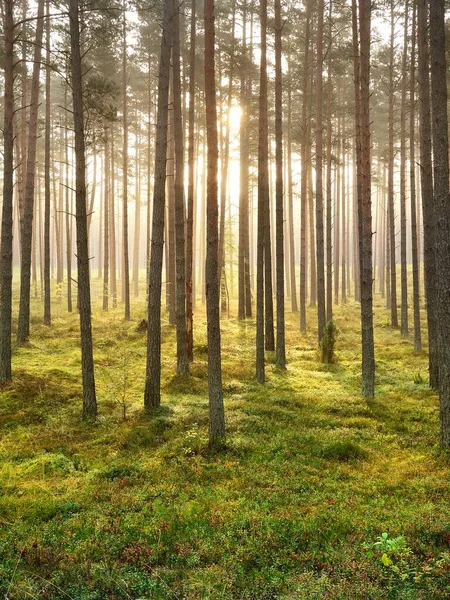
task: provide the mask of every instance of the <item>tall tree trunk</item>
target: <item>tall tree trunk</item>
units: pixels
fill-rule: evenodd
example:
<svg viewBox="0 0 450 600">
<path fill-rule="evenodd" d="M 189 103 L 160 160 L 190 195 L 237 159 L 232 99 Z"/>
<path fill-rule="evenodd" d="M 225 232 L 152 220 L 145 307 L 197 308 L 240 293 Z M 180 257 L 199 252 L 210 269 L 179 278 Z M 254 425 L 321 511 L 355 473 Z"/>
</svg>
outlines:
<svg viewBox="0 0 450 600">
<path fill-rule="evenodd" d="M 306 285 L 307 265 L 306 255 L 307 249 L 306 237 L 307 233 L 308 204 L 307 175 L 308 148 L 309 130 L 308 110 L 309 98 L 309 59 L 310 25 L 311 0 L 306 0 L 305 11 L 305 35 L 302 82 L 303 96 L 301 125 L 301 206 L 300 275 L 300 330 L 302 333 L 306 332 L 307 325 L 306 318 L 306 303 L 307 289 Z"/>
<path fill-rule="evenodd" d="M 327 103 L 326 118 L 327 122 L 326 141 L 327 148 L 326 167 L 326 318 L 327 322 L 331 321 L 333 317 L 333 264 L 332 257 L 333 253 L 332 240 L 332 98 L 333 94 L 332 81 L 332 54 L 331 50 L 332 36 L 332 0 L 330 0 L 329 4 L 328 27 L 328 38 L 330 46 L 328 49 L 327 74 Z"/>
<path fill-rule="evenodd" d="M 178 5 L 174 19 L 173 42 L 173 102 L 174 124 L 175 156 L 175 180 L 174 184 L 175 192 L 175 228 L 176 276 L 176 326 L 177 348 L 177 374 L 182 375 L 189 373 L 189 362 L 187 352 L 186 303 L 185 218 L 184 195 L 184 157 L 181 85 L 180 42 L 180 10 Z"/>
<path fill-rule="evenodd" d="M 123 212 L 122 216 L 123 228 L 122 236 L 123 246 L 123 270 L 122 277 L 124 289 L 124 316 L 125 320 L 129 320 L 131 315 L 130 310 L 130 288 L 129 265 L 128 219 L 128 112 L 127 107 L 128 103 L 127 86 L 127 36 L 125 2 L 124 0 L 123 23 L 122 73 L 122 86 L 123 108 Z"/>
<path fill-rule="evenodd" d="M 139 269 L 140 247 L 140 227 L 141 209 L 140 194 L 141 180 L 140 157 L 140 138 L 139 131 L 137 128 L 136 135 L 135 157 L 136 167 L 135 200 L 134 230 L 133 251 L 133 271 L 134 297 L 139 297 Z"/>
<path fill-rule="evenodd" d="M 196 51 L 196 0 L 191 0 L 190 48 L 189 77 L 189 94 L 188 125 L 189 129 L 188 138 L 188 186 L 187 209 L 186 236 L 186 305 L 187 355 L 189 361 L 193 362 L 193 306 L 194 272 L 193 268 L 194 260 L 193 240 L 194 230 L 194 184 L 195 150 L 194 142 L 195 128 L 195 79 L 196 75 L 195 71 Z"/>
<path fill-rule="evenodd" d="M 112 130 L 110 140 L 110 167 L 108 168 L 109 178 L 108 187 L 109 209 L 109 251 L 110 285 L 110 292 L 113 309 L 117 308 L 117 260 L 116 256 L 118 249 L 116 246 L 116 218 L 115 214 L 116 210 L 115 201 L 116 203 L 115 195 L 115 145 L 114 130 Z"/>
<path fill-rule="evenodd" d="M 390 275 L 391 281 L 390 285 L 391 291 L 391 323 L 392 327 L 398 327 L 397 295 L 396 256 L 395 221 L 394 198 L 394 103 L 395 99 L 394 78 L 394 46 L 395 42 L 394 33 L 395 22 L 394 13 L 394 0 L 391 0 L 390 8 L 391 18 L 390 52 L 389 57 L 389 98 L 388 137 L 388 211 L 390 254 Z"/>
<path fill-rule="evenodd" d="M 4 76 L 4 113 L 3 136 L 3 199 L 0 250 L 0 273 L 1 279 L 0 294 L 0 383 L 11 381 L 12 376 L 11 326 L 12 314 L 13 241 L 13 197 L 14 189 L 13 185 L 14 171 L 13 157 L 14 151 L 14 134 L 13 130 L 14 110 L 14 28 L 13 5 L 14 0 L 4 0 L 3 30 L 4 40 L 4 54 L 3 58 Z"/>
<path fill-rule="evenodd" d="M 83 395 L 83 419 L 96 418 L 97 408 L 94 374 L 92 334 L 88 236 L 86 206 L 86 172 L 83 98 L 82 69 L 80 46 L 80 32 L 78 0 L 69 0 L 69 11 L 71 50 L 72 90 L 75 143 L 76 173 L 76 223 L 77 245 L 78 285 L 78 304 L 80 319 Z"/>
<path fill-rule="evenodd" d="M 110 139 L 110 134 L 109 127 L 105 127 L 105 176 L 104 199 L 104 240 L 103 257 L 104 261 L 103 270 L 103 309 L 104 311 L 108 310 L 109 304 L 109 274 L 110 262 L 109 258 L 110 242 L 110 219 L 109 215 L 111 202 L 110 198 L 111 194 L 111 188 L 110 190 L 111 180 L 110 170 L 111 164 Z M 115 265 L 113 267 L 115 270 Z"/>
<path fill-rule="evenodd" d="M 445 0 L 433 0 L 430 4 L 430 31 L 431 83 L 434 177 L 434 194 L 436 215 L 440 215 L 435 221 L 437 293 L 438 343 L 440 417 L 440 426 L 441 442 L 444 447 L 450 447 L 450 280 L 450 208 L 448 127 L 446 46 L 445 23 Z"/>
<path fill-rule="evenodd" d="M 317 270 L 317 294 L 318 316 L 318 341 L 321 342 L 325 332 L 326 320 L 325 281 L 324 246 L 323 191 L 323 125 L 322 121 L 323 117 L 323 47 L 324 25 L 324 0 L 318 0 L 318 19 L 317 40 L 316 63 L 316 171 L 316 238 Z"/>
<path fill-rule="evenodd" d="M 260 4 L 261 48 L 260 69 L 259 114 L 258 155 L 258 212 L 257 235 L 257 277 L 256 340 L 256 378 L 259 383 L 265 383 L 264 333 L 266 333 L 266 342 L 265 346 L 267 350 L 267 319 L 265 319 L 265 307 L 267 312 L 267 277 L 271 278 L 271 269 L 267 269 L 268 254 L 267 250 L 270 246 L 270 225 L 268 228 L 269 212 L 268 149 L 267 107 L 267 74 L 266 51 L 267 21 L 267 1 L 263 0 Z"/>
<path fill-rule="evenodd" d="M 433 188 L 433 175 L 431 157 L 431 120 L 430 99 L 429 54 L 427 28 L 427 0 L 417 0 L 418 38 L 418 71 L 419 93 L 420 135 L 420 160 L 423 225 L 425 284 L 425 290 L 427 309 L 429 353 L 429 384 L 434 389 L 438 389 L 438 367 L 439 363 L 437 352 L 437 310 L 435 242 L 435 222 Z"/>
<path fill-rule="evenodd" d="M 210 417 L 209 428 L 209 442 L 212 447 L 220 447 L 225 441 L 225 423 L 222 384 L 221 353 L 220 322 L 220 292 L 218 254 L 219 249 L 218 228 L 218 186 L 217 182 L 218 168 L 217 111 L 216 106 L 215 63 L 214 53 L 215 49 L 214 0 L 204 0 L 205 47 L 204 60 L 207 148 L 207 245 L 206 268 L 208 366 L 208 382 Z"/>
<path fill-rule="evenodd" d="M 287 111 L 287 150 L 288 192 L 288 222 L 289 230 L 288 243 L 289 253 L 290 275 L 291 299 L 291 309 L 294 313 L 298 312 L 296 274 L 295 247 L 294 222 L 293 197 L 292 155 L 292 119 L 291 115 L 292 107 L 292 83 L 291 79 L 292 75 L 291 58 L 289 54 L 288 59 L 288 77 L 287 90 L 288 94 Z"/>
<path fill-rule="evenodd" d="M 161 44 L 158 84 L 158 98 L 156 132 L 155 167 L 155 173 L 153 197 L 152 236 L 150 259 L 148 303 L 148 322 L 146 376 L 144 403 L 146 409 L 160 407 L 161 355 L 161 299 L 162 269 L 164 238 L 166 170 L 168 128 L 168 113 L 170 70 L 170 59 L 173 35 L 173 26 L 174 4 L 173 0 L 166 0 L 164 7 L 164 17 Z"/>
<path fill-rule="evenodd" d="M 21 229 L 22 235 L 21 269 L 20 274 L 20 294 L 19 315 L 17 337 L 17 343 L 22 346 L 29 338 L 30 322 L 30 295 L 31 273 L 32 237 L 34 205 L 35 176 L 36 162 L 37 126 L 39 103 L 39 83 L 41 61 L 44 18 L 44 0 L 39 0 L 37 17 L 36 34 L 34 45 L 33 73 L 31 93 L 28 138 L 28 150 L 24 210 Z"/>
<path fill-rule="evenodd" d="M 220 220 L 219 243 L 219 266 L 222 285 L 221 286 L 221 307 L 222 311 L 227 309 L 226 287 L 225 276 L 225 228 L 226 208 L 227 182 L 229 159 L 230 135 L 230 114 L 232 101 L 234 66 L 235 30 L 235 25 L 236 1 L 232 0 L 231 13 L 232 11 L 231 28 L 231 36 L 230 59 L 229 74 L 226 109 L 226 127 L 222 150 L 221 163 L 220 198 Z"/>
<path fill-rule="evenodd" d="M 277 315 L 276 362 L 277 368 L 286 369 L 285 330 L 284 279 L 284 236 L 283 159 L 282 122 L 282 44 L 281 35 L 282 31 L 281 10 L 280 0 L 275 0 L 275 132 L 276 154 L 276 281 Z"/>
<path fill-rule="evenodd" d="M 408 22 L 409 0 L 406 0 L 405 5 L 404 43 L 402 63 L 401 113 L 400 132 L 400 201 L 401 223 L 401 334 L 405 336 L 409 334 L 408 317 L 408 306 L 407 253 L 407 246 L 406 197 L 406 107 L 407 85 L 407 61 L 408 39 Z"/>
<path fill-rule="evenodd" d="M 415 109 L 415 75 L 416 71 L 415 67 L 416 37 L 416 26 L 417 10 L 416 3 L 413 4 L 412 28 L 410 82 L 410 120 L 409 125 L 410 149 L 410 194 L 411 228 L 412 262 L 413 288 L 414 337 L 414 345 L 416 352 L 422 349 L 421 333 L 420 310 L 420 275 L 418 255 L 418 239 L 416 201 L 416 180 L 415 173 L 416 165 L 415 150 L 416 136 L 415 132 L 416 128 L 415 120 L 416 116 Z"/>
<path fill-rule="evenodd" d="M 44 325 L 51 326 L 51 300 L 50 277 L 50 207 L 51 201 L 50 178 L 50 134 L 51 122 L 50 99 L 51 88 L 50 77 L 50 11 L 49 0 L 46 0 L 46 69 L 45 88 L 46 92 L 45 105 L 45 146 L 44 169 L 44 185 L 45 189 L 44 194 L 45 198 L 44 217 Z M 55 223 L 59 216 L 55 210 Z"/>
<path fill-rule="evenodd" d="M 360 240 L 361 320 L 362 332 L 362 395 L 366 398 L 374 397 L 375 364 L 374 353 L 373 317 L 372 250 L 371 184 L 370 139 L 370 42 L 371 0 L 359 0 L 359 12 L 357 16 L 356 0 L 352 0 L 352 7 L 355 77 L 355 112 L 357 132 L 356 144 L 357 148 L 358 190 L 358 225 Z"/>
</svg>

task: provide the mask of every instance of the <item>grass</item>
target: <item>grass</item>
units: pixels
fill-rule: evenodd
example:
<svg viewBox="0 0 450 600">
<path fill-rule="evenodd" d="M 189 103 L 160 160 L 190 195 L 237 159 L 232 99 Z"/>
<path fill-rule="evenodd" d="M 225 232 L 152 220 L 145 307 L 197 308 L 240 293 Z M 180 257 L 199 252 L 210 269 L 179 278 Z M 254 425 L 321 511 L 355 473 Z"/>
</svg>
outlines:
<svg viewBox="0 0 450 600">
<path fill-rule="evenodd" d="M 368 403 L 360 398 L 359 307 L 352 303 L 334 308 L 338 335 L 335 364 L 321 365 L 316 344 L 314 309 L 309 309 L 309 334 L 300 337 L 296 315 L 287 315 L 288 371 L 280 373 L 268 356 L 266 386 L 254 382 L 254 322 L 242 323 L 225 318 L 222 324 L 224 386 L 228 437 L 225 452 L 211 455 L 207 445 L 208 410 L 205 319 L 200 306 L 195 317 L 195 360 L 189 377 L 175 377 L 174 331 L 165 320 L 163 327 L 163 406 L 151 416 L 143 412 L 146 337 L 135 329 L 145 313 L 142 299 L 133 310 L 133 322 L 123 323 L 121 308 L 104 314 L 96 304 L 93 324 L 100 419 L 91 426 L 81 422 L 81 397 L 77 315 L 67 316 L 62 305 L 55 304 L 52 329 L 40 324 L 40 302 L 34 300 L 31 343 L 14 352 L 14 383 L 0 390 L 0 596 L 10 599 L 32 598 L 61 600 L 146 599 L 288 600 L 331 599 L 446 599 L 450 598 L 450 467 L 447 455 L 438 448 L 438 401 L 426 385 L 427 354 L 414 352 L 412 341 L 386 326 L 387 314 L 378 300 L 376 316 L 377 397 Z M 120 401 L 127 373 L 126 421 Z"/>
</svg>

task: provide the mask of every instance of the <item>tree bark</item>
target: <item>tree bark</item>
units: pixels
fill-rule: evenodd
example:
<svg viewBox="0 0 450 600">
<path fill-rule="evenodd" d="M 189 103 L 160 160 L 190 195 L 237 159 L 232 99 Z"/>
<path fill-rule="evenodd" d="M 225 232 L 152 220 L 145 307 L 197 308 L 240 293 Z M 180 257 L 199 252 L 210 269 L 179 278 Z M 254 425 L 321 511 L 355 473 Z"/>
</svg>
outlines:
<svg viewBox="0 0 450 600">
<path fill-rule="evenodd" d="M 155 167 L 155 175 L 153 197 L 152 233 L 149 276 L 147 353 L 144 404 L 146 409 L 156 408 L 160 406 L 161 394 L 160 390 L 161 370 L 161 293 L 164 238 L 164 227 L 167 143 L 168 131 L 168 114 L 170 67 L 170 58 L 173 35 L 173 23 L 174 5 L 173 0 L 166 0 L 164 6 L 164 16 L 161 46 L 158 83 L 158 98 L 156 132 Z"/>
<path fill-rule="evenodd" d="M 13 130 L 14 110 L 14 34 L 13 0 L 4 0 L 3 30 L 4 40 L 4 55 L 3 59 L 4 71 L 4 113 L 3 136 L 3 200 L 0 247 L 0 275 L 1 279 L 0 292 L 0 383 L 9 382 L 12 378 L 12 355 L 11 342 L 13 255 L 13 188 L 14 168 L 13 160 L 14 146 L 14 134 Z"/>
<path fill-rule="evenodd" d="M 325 332 L 326 318 L 325 283 L 324 244 L 323 187 L 323 125 L 322 121 L 323 117 L 323 47 L 324 25 L 324 0 L 318 0 L 318 19 L 316 61 L 316 165 L 315 173 L 316 175 L 316 243 L 317 289 L 318 325 L 318 340 L 320 345 Z"/>
<path fill-rule="evenodd" d="M 285 326 L 285 308 L 284 303 L 285 299 L 284 280 L 284 234 L 283 163 L 282 112 L 282 28 L 280 0 L 276 0 L 274 5 L 275 11 L 275 132 L 276 154 L 276 281 L 277 315 L 276 362 L 277 368 L 286 369 Z"/>
<path fill-rule="evenodd" d="M 191 0 L 190 48 L 189 77 L 189 94 L 188 125 L 189 129 L 188 140 L 188 186 L 187 209 L 186 238 L 186 306 L 187 356 L 189 361 L 193 362 L 193 288 L 194 272 L 193 268 L 194 260 L 194 247 L 193 243 L 194 227 L 194 184 L 195 150 L 194 142 L 195 128 L 195 82 L 196 74 L 195 70 L 196 52 L 196 0 Z"/>
<path fill-rule="evenodd" d="M 419 92 L 420 138 L 420 160 L 423 231 L 425 282 L 425 292 L 427 307 L 428 339 L 429 345 L 429 384 L 434 389 L 438 389 L 437 321 L 436 306 L 436 282 L 435 237 L 435 225 L 433 187 L 433 174 L 431 156 L 431 120 L 430 97 L 429 61 L 427 26 L 427 0 L 417 0 L 418 38 L 418 70 Z"/>
<path fill-rule="evenodd" d="M 215 67 L 215 49 L 214 0 L 204 0 L 205 49 L 204 56 L 207 150 L 207 231 L 206 280 L 207 322 L 208 357 L 208 383 L 210 419 L 209 424 L 209 440 L 210 446 L 216 448 L 222 446 L 225 440 L 225 424 L 222 382 L 220 326 L 220 291 L 218 254 L 219 250 L 218 227 L 218 186 L 217 182 L 218 168 L 218 148 Z"/>
<path fill-rule="evenodd" d="M 438 342 L 440 420 L 441 444 L 445 447 L 450 447 L 450 210 L 448 129 L 446 43 L 445 26 L 445 0 L 431 0 L 430 5 L 430 36 L 431 82 L 434 177 L 434 195 L 436 216 L 435 225 L 437 292 Z"/>
<path fill-rule="evenodd" d="M 88 235 L 86 207 L 86 178 L 84 121 L 83 100 L 82 65 L 80 47 L 80 30 L 78 0 L 69 0 L 69 11 L 71 51 L 72 90 L 75 143 L 76 173 L 76 223 L 77 245 L 78 285 L 78 304 L 80 319 L 83 395 L 83 419 L 95 418 L 97 414 L 97 407 L 95 387 L 92 336 Z"/>
<path fill-rule="evenodd" d="M 416 116 L 415 109 L 415 80 L 416 28 L 417 8 L 415 2 L 413 5 L 412 28 L 410 80 L 410 119 L 409 123 L 410 151 L 410 194 L 411 228 L 412 264 L 413 286 L 413 303 L 414 325 L 414 345 L 416 352 L 422 349 L 421 333 L 420 310 L 420 276 L 418 254 L 418 241 L 416 199 L 416 179 L 415 175 L 416 163 L 415 150 L 416 136 L 415 132 L 416 128 L 415 120 Z"/>
<path fill-rule="evenodd" d="M 24 209 L 21 228 L 22 236 L 21 268 L 20 273 L 20 292 L 19 315 L 17 337 L 17 344 L 22 345 L 28 340 L 30 329 L 30 298 L 31 276 L 32 238 L 33 223 L 37 136 L 37 124 L 39 104 L 39 82 L 41 62 L 44 19 L 44 0 L 39 0 L 38 9 L 35 41 L 34 45 L 33 74 L 31 92 L 28 139 L 28 149 Z"/>
<path fill-rule="evenodd" d="M 176 326 L 177 348 L 177 374 L 182 375 L 189 373 L 189 363 L 187 351 L 186 304 L 185 218 L 184 195 L 184 154 L 181 91 L 180 37 L 180 10 L 178 5 L 174 19 L 173 42 L 173 102 L 174 124 L 175 156 L 175 180 L 174 184 L 175 198 L 175 235 L 176 271 Z"/>
</svg>

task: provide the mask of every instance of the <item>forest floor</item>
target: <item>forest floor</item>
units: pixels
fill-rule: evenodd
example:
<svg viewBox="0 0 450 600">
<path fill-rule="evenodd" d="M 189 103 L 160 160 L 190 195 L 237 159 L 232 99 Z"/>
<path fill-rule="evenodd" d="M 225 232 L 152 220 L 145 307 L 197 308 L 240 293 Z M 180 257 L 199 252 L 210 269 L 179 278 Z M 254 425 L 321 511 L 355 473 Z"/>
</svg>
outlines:
<svg viewBox="0 0 450 600">
<path fill-rule="evenodd" d="M 189 377 L 175 377 L 175 330 L 164 321 L 162 408 L 149 416 L 143 410 L 146 334 L 137 332 L 137 324 L 145 315 L 143 298 L 139 301 L 130 323 L 122 321 L 122 307 L 104 314 L 96 303 L 93 322 L 99 414 L 96 424 L 82 423 L 78 327 L 78 315 L 66 315 L 64 306 L 55 303 L 52 328 L 41 325 L 41 303 L 34 300 L 31 343 L 14 351 L 14 384 L 0 389 L 0 595 L 11 600 L 30 598 L 67 600 L 140 599 L 282 600 L 339 599 L 448 599 L 450 595 L 450 459 L 438 446 L 438 399 L 428 388 L 426 352 L 414 353 L 412 339 L 404 339 L 388 326 L 388 314 L 378 298 L 375 317 L 377 387 L 376 400 L 367 402 L 360 397 L 360 364 L 359 307 L 353 302 L 334 308 L 339 333 L 336 365 L 322 366 L 316 348 L 314 309 L 308 311 L 310 333 L 300 336 L 297 315 L 287 314 L 287 372 L 279 372 L 269 354 L 266 386 L 254 383 L 254 322 L 240 323 L 234 318 L 222 319 L 224 389 L 228 438 L 225 451 L 211 455 L 207 445 L 208 409 L 204 311 L 199 306 L 195 321 L 195 360 Z"/>
</svg>

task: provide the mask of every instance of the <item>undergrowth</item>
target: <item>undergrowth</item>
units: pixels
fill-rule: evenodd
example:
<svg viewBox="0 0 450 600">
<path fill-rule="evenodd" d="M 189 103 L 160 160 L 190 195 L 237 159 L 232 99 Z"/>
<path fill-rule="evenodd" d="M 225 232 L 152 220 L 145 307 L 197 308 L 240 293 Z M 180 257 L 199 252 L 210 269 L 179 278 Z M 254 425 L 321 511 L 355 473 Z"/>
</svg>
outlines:
<svg viewBox="0 0 450 600">
<path fill-rule="evenodd" d="M 400 339 L 398 332 L 383 326 L 385 311 L 378 305 L 376 323 L 377 395 L 369 404 L 360 398 L 360 366 L 359 307 L 352 303 L 335 308 L 334 320 L 340 332 L 332 363 L 323 365 L 317 352 L 314 310 L 308 309 L 308 334 L 300 336 L 296 315 L 287 315 L 287 372 L 268 364 L 266 386 L 258 386 L 254 379 L 254 323 L 223 318 L 222 327 L 224 388 L 228 437 L 225 451 L 215 455 L 208 450 L 207 355 L 204 311 L 196 307 L 194 361 L 190 377 L 176 378 L 175 334 L 164 314 L 162 408 L 148 416 L 143 410 L 146 332 L 136 328 L 145 315 L 143 299 L 128 323 L 123 322 L 121 308 L 105 314 L 95 305 L 93 326 L 100 419 L 92 425 L 82 424 L 77 314 L 67 316 L 62 305 L 54 306 L 54 325 L 49 329 L 40 324 L 41 305 L 34 300 L 31 345 L 14 351 L 14 383 L 0 391 L 0 596 L 13 600 L 32 598 L 61 600 L 168 599 L 267 600 L 352 599 L 448 599 L 450 595 L 450 471 L 447 457 L 438 450 L 438 401 L 420 376 L 427 371 L 426 353 L 414 353 L 412 339 Z"/>
</svg>

